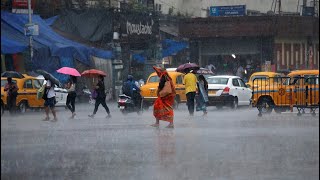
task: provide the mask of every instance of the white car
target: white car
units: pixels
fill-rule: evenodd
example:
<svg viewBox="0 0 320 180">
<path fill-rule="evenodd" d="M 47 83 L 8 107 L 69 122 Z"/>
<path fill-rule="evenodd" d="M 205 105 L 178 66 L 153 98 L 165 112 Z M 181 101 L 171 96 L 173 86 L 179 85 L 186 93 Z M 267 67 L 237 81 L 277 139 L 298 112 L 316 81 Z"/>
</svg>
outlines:
<svg viewBox="0 0 320 180">
<path fill-rule="evenodd" d="M 208 105 L 211 106 L 215 106 L 219 109 L 223 107 L 224 106 L 228 106 L 232 108 L 236 108 L 239 106 L 249 106 L 251 102 L 252 92 L 252 90 L 247 87 L 244 82 L 240 77 L 236 76 L 222 75 L 218 75 L 220 76 L 212 76 L 207 78 L 208 84 L 208 93 L 209 101 Z"/>
<path fill-rule="evenodd" d="M 54 88 L 55 94 L 57 96 L 55 96 L 57 103 L 56 102 L 55 106 L 62 106 L 60 107 L 66 106 L 67 96 L 68 94 L 66 89 L 61 88 L 57 87 L 57 86 L 56 84 Z M 46 82 L 43 76 L 41 75 L 36 78 L 39 79 L 41 84 L 45 84 Z"/>
</svg>

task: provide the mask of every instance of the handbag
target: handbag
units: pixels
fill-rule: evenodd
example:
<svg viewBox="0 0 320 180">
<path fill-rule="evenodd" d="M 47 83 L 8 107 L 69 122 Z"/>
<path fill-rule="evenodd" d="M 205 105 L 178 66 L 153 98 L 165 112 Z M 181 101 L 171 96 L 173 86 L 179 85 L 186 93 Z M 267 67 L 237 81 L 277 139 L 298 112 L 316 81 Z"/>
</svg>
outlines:
<svg viewBox="0 0 320 180">
<path fill-rule="evenodd" d="M 159 91 L 159 96 L 162 97 L 164 97 L 172 93 L 172 90 L 170 81 L 166 81 L 164 86 L 160 92 Z"/>
<path fill-rule="evenodd" d="M 96 99 L 98 95 L 97 91 L 95 90 L 93 90 L 91 96 L 93 99 Z"/>
<path fill-rule="evenodd" d="M 37 94 L 37 98 L 38 100 L 42 98 L 44 93 L 45 87 L 45 85 L 44 85 L 38 89 Z"/>
</svg>

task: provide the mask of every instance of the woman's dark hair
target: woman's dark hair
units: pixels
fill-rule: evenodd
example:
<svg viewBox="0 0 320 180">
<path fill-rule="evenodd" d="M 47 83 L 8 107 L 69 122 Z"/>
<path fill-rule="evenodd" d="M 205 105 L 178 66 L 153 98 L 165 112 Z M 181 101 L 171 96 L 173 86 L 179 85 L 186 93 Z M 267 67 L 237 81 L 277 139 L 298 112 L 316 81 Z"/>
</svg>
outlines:
<svg viewBox="0 0 320 180">
<path fill-rule="evenodd" d="M 77 79 L 76 76 L 71 76 L 71 82 L 73 83 L 77 83 Z"/>
<path fill-rule="evenodd" d="M 198 78 L 201 82 L 201 80 L 204 82 L 204 86 L 207 91 L 208 87 L 208 83 L 203 75 L 199 75 Z"/>
<path fill-rule="evenodd" d="M 165 76 L 162 76 L 159 82 L 158 90 L 160 90 L 158 91 L 162 90 L 165 84 L 166 80 Z"/>
<path fill-rule="evenodd" d="M 102 75 L 99 75 L 99 77 L 103 82 L 104 78 Z"/>
</svg>

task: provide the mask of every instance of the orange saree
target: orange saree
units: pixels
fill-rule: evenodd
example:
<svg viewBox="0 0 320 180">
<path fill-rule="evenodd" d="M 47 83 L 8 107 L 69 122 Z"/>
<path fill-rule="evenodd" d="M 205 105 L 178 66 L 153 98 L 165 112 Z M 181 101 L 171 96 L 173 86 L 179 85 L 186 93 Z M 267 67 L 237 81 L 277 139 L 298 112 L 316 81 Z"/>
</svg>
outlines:
<svg viewBox="0 0 320 180">
<path fill-rule="evenodd" d="M 157 74 L 160 78 L 160 80 L 164 77 L 166 81 L 169 81 L 172 89 L 172 93 L 164 97 L 160 97 L 159 95 L 159 91 L 162 90 L 158 88 L 158 97 L 154 103 L 154 108 L 153 113 L 156 119 L 159 120 L 167 121 L 168 122 L 173 123 L 174 113 L 173 109 L 175 94 L 175 88 L 172 81 L 171 77 L 168 74 L 166 70 L 161 69 L 157 67 L 152 67 L 156 70 Z"/>
</svg>

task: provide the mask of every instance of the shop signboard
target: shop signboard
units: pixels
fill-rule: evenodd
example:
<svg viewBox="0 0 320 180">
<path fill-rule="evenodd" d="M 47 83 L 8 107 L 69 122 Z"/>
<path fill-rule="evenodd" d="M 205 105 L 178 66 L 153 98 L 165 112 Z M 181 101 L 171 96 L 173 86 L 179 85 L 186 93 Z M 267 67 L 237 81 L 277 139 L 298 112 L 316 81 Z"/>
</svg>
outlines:
<svg viewBox="0 0 320 180">
<path fill-rule="evenodd" d="M 237 5 L 235 6 L 211 6 L 210 9 L 210 16 L 242 16 L 246 15 L 246 5 Z"/>
<path fill-rule="evenodd" d="M 28 12 L 28 0 L 12 0 L 12 13 L 14 13 L 27 14 Z M 35 0 L 31 0 L 31 13 L 33 13 L 33 11 L 35 4 Z"/>
<path fill-rule="evenodd" d="M 158 34 L 159 28 L 159 23 L 155 15 L 149 14 L 129 13 L 127 14 L 122 14 L 120 17 L 120 25 L 121 37 L 126 37 L 129 41 L 129 43 L 139 43 L 150 42 L 150 41 L 155 39 L 157 34 Z"/>
</svg>

